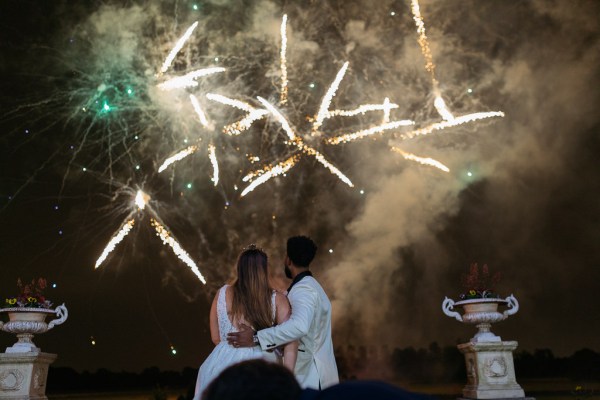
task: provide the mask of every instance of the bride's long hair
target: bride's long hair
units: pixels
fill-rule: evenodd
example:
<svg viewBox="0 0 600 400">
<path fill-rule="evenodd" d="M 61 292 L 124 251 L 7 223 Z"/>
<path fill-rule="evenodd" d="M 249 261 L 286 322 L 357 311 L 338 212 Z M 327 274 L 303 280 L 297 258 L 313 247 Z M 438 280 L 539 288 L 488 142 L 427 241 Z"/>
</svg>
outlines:
<svg viewBox="0 0 600 400">
<path fill-rule="evenodd" d="M 240 254 L 237 263 L 237 277 L 232 284 L 233 298 L 231 309 L 233 323 L 244 322 L 249 323 L 254 330 L 259 330 L 273 326 L 274 322 L 272 312 L 272 306 L 271 302 L 272 294 L 272 290 L 269 285 L 268 278 L 268 258 L 265 252 L 253 245 L 251 245 Z"/>
</svg>

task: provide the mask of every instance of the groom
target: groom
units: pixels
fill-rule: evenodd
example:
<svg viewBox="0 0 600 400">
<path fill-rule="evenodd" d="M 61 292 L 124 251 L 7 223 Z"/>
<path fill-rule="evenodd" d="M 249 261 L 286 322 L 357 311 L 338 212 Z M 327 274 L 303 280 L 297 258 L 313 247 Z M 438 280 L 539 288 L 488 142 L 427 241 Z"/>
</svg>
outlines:
<svg viewBox="0 0 600 400">
<path fill-rule="evenodd" d="M 311 239 L 305 236 L 297 236 L 287 239 L 287 253 L 284 263 L 286 276 L 293 280 L 288 290 L 288 297 L 292 310 L 291 318 L 280 325 L 254 332 L 250 329 L 243 329 L 238 332 L 228 334 L 228 342 L 237 347 L 248 347 L 259 345 L 264 350 L 272 350 L 280 346 L 299 339 L 298 355 L 295 367 L 295 376 L 302 388 L 324 389 L 339 382 L 337 367 L 334 356 L 331 332 L 331 304 L 326 294 L 320 285 L 312 276 L 308 268 L 316 253 L 317 247 Z"/>
</svg>

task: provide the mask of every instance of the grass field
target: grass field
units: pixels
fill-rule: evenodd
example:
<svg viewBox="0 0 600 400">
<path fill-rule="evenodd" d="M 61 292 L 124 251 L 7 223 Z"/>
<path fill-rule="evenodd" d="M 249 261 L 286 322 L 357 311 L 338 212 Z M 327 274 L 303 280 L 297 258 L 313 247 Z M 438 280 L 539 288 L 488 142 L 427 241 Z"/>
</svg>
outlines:
<svg viewBox="0 0 600 400">
<path fill-rule="evenodd" d="M 600 400 L 600 382 L 574 382 L 566 379 L 562 380 L 529 380 L 519 381 L 525 392 L 526 396 L 542 400 Z M 149 391 L 144 392 L 104 393 L 58 394 L 48 394 L 49 400 L 159 400 L 155 393 Z M 427 394 L 444 399 L 452 399 L 460 397 L 464 384 L 398 384 L 404 389 Z M 180 395 L 185 395 L 185 390 L 168 392 L 163 400 L 176 400 Z"/>
<path fill-rule="evenodd" d="M 576 382 L 566 379 L 541 379 L 537 380 L 518 380 L 518 382 L 524 390 L 526 396 L 538 399 L 545 400 L 600 400 L 600 381 L 596 382 Z M 428 385 L 409 384 L 400 386 L 412 391 L 428 394 L 445 399 L 450 399 L 458 397 L 461 395 L 464 384 L 445 384 Z"/>
<path fill-rule="evenodd" d="M 123 393 L 86 393 L 76 394 L 54 395 L 47 395 L 49 400 L 155 400 L 156 398 L 152 392 L 125 392 Z M 165 400 L 176 400 L 179 396 L 184 394 L 183 391 L 180 393 L 172 393 L 168 394 Z"/>
</svg>

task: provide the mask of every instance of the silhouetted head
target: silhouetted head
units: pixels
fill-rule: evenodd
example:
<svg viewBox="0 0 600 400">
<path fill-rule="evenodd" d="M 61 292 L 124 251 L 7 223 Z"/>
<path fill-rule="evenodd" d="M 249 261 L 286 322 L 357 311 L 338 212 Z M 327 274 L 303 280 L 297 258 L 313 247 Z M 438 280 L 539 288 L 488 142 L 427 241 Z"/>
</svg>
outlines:
<svg viewBox="0 0 600 400">
<path fill-rule="evenodd" d="M 203 393 L 202 400 L 295 400 L 300 397 L 301 389 L 293 374 L 286 367 L 258 359 L 240 362 L 227 368 L 210 383 Z"/>
<path fill-rule="evenodd" d="M 289 238 L 287 242 L 287 255 L 293 264 L 298 267 L 308 268 L 315 256 L 317 247 L 313 240 L 306 236 L 295 236 Z"/>
</svg>

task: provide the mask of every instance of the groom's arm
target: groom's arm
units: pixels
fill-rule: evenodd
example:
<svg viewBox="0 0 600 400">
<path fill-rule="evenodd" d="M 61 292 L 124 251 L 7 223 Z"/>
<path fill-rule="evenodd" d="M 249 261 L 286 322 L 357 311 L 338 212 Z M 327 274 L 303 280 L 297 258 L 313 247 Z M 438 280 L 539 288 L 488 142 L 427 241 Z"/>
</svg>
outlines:
<svg viewBox="0 0 600 400">
<path fill-rule="evenodd" d="M 292 313 L 288 320 L 277 326 L 261 330 L 257 332 L 258 341 L 263 350 L 271 350 L 279 346 L 299 339 L 306 335 L 310 328 L 318 302 L 318 294 L 316 290 L 310 286 L 299 282 L 294 288 L 288 299 L 291 305 Z"/>
</svg>

